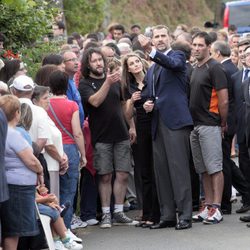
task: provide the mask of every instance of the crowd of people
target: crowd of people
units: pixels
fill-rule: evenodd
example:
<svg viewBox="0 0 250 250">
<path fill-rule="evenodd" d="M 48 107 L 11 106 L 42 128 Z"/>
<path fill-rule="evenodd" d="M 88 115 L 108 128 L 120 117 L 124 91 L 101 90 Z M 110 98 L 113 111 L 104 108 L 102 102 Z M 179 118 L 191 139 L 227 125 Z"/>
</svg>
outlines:
<svg viewBox="0 0 250 250">
<path fill-rule="evenodd" d="M 217 224 L 223 220 L 223 214 L 232 214 L 233 188 L 242 196 L 242 205 L 235 213 L 244 213 L 250 210 L 250 172 L 249 145 L 250 97 L 249 93 L 250 75 L 250 38 L 238 35 L 234 25 L 225 30 L 207 32 L 195 26 L 190 30 L 181 23 L 172 33 L 166 25 L 147 27 L 144 33 L 139 24 L 132 25 L 128 33 L 122 24 L 111 24 L 106 37 L 101 31 L 83 36 L 75 32 L 66 38 L 64 25 L 61 21 L 53 24 L 54 40 L 61 41 L 61 53 L 45 55 L 33 80 L 29 75 L 29 70 L 21 59 L 0 59 L 0 212 L 1 224 L 0 241 L 5 250 L 24 249 L 32 249 L 29 242 L 40 233 L 35 209 L 51 218 L 51 229 L 56 249 L 82 249 L 82 239 L 76 236 L 71 230 L 99 224 L 100 228 L 110 228 L 115 225 L 126 225 L 154 229 L 170 227 L 180 230 L 191 228 L 194 221 L 205 224 Z M 125 212 L 135 208 L 139 211 L 135 219 L 128 217 Z M 4 48 L 4 36 L 0 34 L 0 50 Z M 250 216 L 241 216 L 240 220 L 250 223 Z M 239 167 L 231 158 L 239 155 Z"/>
</svg>

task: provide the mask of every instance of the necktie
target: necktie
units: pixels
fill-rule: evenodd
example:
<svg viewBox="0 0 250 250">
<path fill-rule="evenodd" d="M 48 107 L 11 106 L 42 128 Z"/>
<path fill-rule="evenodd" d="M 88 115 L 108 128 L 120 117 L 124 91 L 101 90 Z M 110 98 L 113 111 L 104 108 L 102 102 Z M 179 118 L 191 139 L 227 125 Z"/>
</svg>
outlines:
<svg viewBox="0 0 250 250">
<path fill-rule="evenodd" d="M 244 81 L 248 78 L 248 75 L 250 71 L 249 69 L 245 69 L 244 74 L 243 82 Z"/>
<path fill-rule="evenodd" d="M 155 97 L 155 88 L 157 83 L 156 79 L 157 73 L 159 70 L 161 66 L 159 64 L 155 64 L 154 66 L 153 73 L 153 77 L 152 81 L 153 79 L 152 86 L 152 95 L 154 99 Z"/>
</svg>

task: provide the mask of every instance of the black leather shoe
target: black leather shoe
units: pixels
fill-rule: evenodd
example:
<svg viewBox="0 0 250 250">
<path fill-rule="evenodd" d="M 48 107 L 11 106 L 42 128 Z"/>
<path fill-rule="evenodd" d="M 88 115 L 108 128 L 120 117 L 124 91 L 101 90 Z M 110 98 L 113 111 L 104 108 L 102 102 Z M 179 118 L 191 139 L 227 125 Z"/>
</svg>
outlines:
<svg viewBox="0 0 250 250">
<path fill-rule="evenodd" d="M 221 209 L 222 213 L 225 214 L 231 214 L 232 213 L 230 209 Z"/>
<path fill-rule="evenodd" d="M 181 230 L 188 229 L 192 227 L 192 223 L 191 220 L 179 220 L 179 221 L 175 227 L 176 230 Z"/>
<path fill-rule="evenodd" d="M 150 229 L 157 229 L 166 228 L 175 227 L 176 225 L 176 221 L 161 221 L 157 224 L 155 224 L 151 226 L 150 225 Z"/>
<path fill-rule="evenodd" d="M 139 223 L 134 226 L 137 227 L 143 227 L 143 226 L 146 222 L 144 221 L 140 221 Z"/>
<path fill-rule="evenodd" d="M 156 224 L 153 223 L 144 223 L 142 226 L 142 228 L 149 228 L 154 225 Z"/>
<path fill-rule="evenodd" d="M 250 222 L 250 216 L 243 216 L 239 218 L 241 220 L 239 221 L 246 222 Z"/>
<path fill-rule="evenodd" d="M 242 207 L 237 210 L 236 209 L 236 213 L 244 213 L 250 210 L 250 205 L 242 205 Z"/>
</svg>

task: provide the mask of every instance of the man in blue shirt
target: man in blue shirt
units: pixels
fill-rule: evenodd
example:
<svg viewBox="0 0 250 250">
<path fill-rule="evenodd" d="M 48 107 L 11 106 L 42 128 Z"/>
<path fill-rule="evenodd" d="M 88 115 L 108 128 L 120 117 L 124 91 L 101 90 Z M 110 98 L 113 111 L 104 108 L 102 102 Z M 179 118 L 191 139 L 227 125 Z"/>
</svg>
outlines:
<svg viewBox="0 0 250 250">
<path fill-rule="evenodd" d="M 62 56 L 63 56 L 65 67 L 65 71 L 69 76 L 69 83 L 67 92 L 67 96 L 69 100 L 73 100 L 74 101 L 78 104 L 79 108 L 79 113 L 80 117 L 81 127 L 83 127 L 84 117 L 84 112 L 81 100 L 81 97 L 77 88 L 76 87 L 74 80 L 74 76 L 78 69 L 78 64 L 79 62 L 77 57 L 75 53 L 71 51 L 67 51 L 65 52 L 64 52 Z"/>
</svg>

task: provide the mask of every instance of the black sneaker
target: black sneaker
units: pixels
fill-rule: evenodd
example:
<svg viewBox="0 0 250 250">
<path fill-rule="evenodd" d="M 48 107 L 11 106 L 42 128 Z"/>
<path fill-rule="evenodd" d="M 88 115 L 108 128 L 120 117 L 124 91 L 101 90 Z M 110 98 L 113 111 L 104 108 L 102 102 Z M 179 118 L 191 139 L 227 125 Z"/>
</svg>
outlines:
<svg viewBox="0 0 250 250">
<path fill-rule="evenodd" d="M 133 220 L 130 218 L 126 216 L 124 212 L 115 212 L 117 213 L 113 213 L 114 222 L 112 223 L 115 225 L 135 225 L 139 223 L 138 221 Z"/>
</svg>

